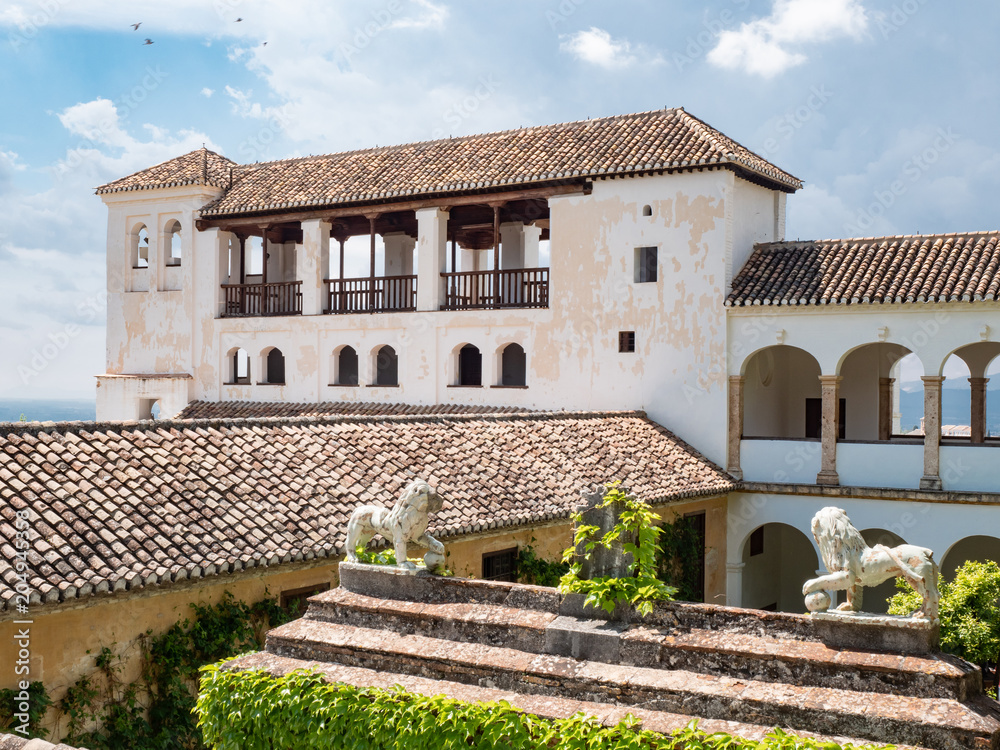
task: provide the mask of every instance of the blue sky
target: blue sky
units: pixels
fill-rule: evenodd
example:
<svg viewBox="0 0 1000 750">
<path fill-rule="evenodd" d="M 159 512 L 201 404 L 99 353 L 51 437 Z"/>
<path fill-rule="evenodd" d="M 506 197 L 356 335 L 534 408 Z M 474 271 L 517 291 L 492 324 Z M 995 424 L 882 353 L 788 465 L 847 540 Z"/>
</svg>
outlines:
<svg viewBox="0 0 1000 750">
<path fill-rule="evenodd" d="M 104 371 L 104 259 L 106 211 L 93 187 L 205 144 L 239 162 L 254 161 L 681 106 L 804 180 L 807 187 L 789 199 L 787 235 L 813 238 L 996 229 L 995 198 L 1000 192 L 1000 147 L 997 143 L 998 65 L 994 49 L 1000 6 L 993 3 L 946 4 L 938 0 L 720 0 L 698 3 L 669 0 L 388 0 L 382 1 L 134 0 L 6 0 L 0 7 L 0 83 L 6 116 L 0 119 L 0 289 L 0 397 L 94 397 L 94 375 Z"/>
</svg>

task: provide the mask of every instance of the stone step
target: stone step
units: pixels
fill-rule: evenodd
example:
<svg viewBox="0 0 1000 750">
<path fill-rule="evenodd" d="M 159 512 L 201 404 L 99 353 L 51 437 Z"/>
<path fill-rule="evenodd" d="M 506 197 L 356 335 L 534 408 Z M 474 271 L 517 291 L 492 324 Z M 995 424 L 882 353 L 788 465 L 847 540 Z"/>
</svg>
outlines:
<svg viewBox="0 0 1000 750">
<path fill-rule="evenodd" d="M 960 701 L 981 691 L 981 675 L 978 669 L 958 659 L 941 654 L 909 655 L 831 648 L 820 642 L 768 637 L 737 632 L 678 627 L 624 626 L 604 621 L 583 621 L 549 612 L 489 603 L 431 603 L 375 598 L 337 588 L 311 598 L 306 618 L 464 642 L 477 642 L 535 653 L 550 653 L 635 666 L 685 670 L 733 678 L 925 697 L 944 696 Z"/>
<path fill-rule="evenodd" d="M 963 703 L 953 699 L 924 698 L 775 683 L 704 674 L 681 669 L 672 670 L 596 662 L 479 643 L 461 642 L 301 618 L 269 632 L 266 651 L 275 655 L 413 675 L 523 693 L 647 708 L 652 710 L 766 726 L 781 726 L 831 734 L 845 734 L 872 742 L 914 745 L 942 750 L 965 748 L 1000 750 L 1000 711 L 995 704 L 983 699 Z"/>
<path fill-rule="evenodd" d="M 224 665 L 225 670 L 252 670 L 265 671 L 276 676 L 282 676 L 299 669 L 308 669 L 318 672 L 331 682 L 342 683 L 358 687 L 372 687 L 390 689 L 397 685 L 412 693 L 428 696 L 444 695 L 449 698 L 466 702 L 496 702 L 502 700 L 522 711 L 545 719 L 564 719 L 581 712 L 596 718 L 606 726 L 614 726 L 629 713 L 641 722 L 642 728 L 665 734 L 681 729 L 693 719 L 692 715 L 652 710 L 603 702 L 594 702 L 485 687 L 454 681 L 433 679 L 414 675 L 325 662 L 303 660 L 262 652 L 237 658 Z M 698 718 L 698 727 L 707 734 L 720 732 L 750 740 L 762 740 L 774 727 L 719 719 Z M 863 744 L 866 740 L 836 735 L 823 735 L 796 730 L 798 736 L 813 738 L 821 742 Z M 897 745 L 900 750 L 925 750 L 914 746 Z"/>
</svg>

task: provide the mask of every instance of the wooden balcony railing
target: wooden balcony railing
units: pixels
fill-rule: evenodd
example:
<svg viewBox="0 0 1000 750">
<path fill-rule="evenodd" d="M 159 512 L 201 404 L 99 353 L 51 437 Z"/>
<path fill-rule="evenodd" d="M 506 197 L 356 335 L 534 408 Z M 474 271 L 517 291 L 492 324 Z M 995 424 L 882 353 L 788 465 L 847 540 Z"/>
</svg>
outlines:
<svg viewBox="0 0 1000 750">
<path fill-rule="evenodd" d="M 330 279 L 323 280 L 328 288 L 328 297 L 327 312 L 336 314 L 374 312 L 403 312 L 416 310 L 416 301 L 417 279 L 416 275 L 368 278 Z"/>
<path fill-rule="evenodd" d="M 225 299 L 224 317 L 298 315 L 302 313 L 302 304 L 301 281 L 288 282 L 249 284 L 223 284 Z"/>
<path fill-rule="evenodd" d="M 511 269 L 508 270 L 441 273 L 446 282 L 446 301 L 441 310 L 523 308 L 548 308 L 549 268 Z"/>
</svg>

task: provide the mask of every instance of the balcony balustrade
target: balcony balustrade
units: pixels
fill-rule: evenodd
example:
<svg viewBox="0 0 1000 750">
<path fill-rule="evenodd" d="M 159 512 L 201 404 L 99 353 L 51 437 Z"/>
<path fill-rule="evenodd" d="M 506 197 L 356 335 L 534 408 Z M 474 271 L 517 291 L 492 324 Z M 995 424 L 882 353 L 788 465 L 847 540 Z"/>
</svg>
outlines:
<svg viewBox="0 0 1000 750">
<path fill-rule="evenodd" d="M 325 279 L 324 283 L 328 288 L 327 312 L 335 314 L 374 312 L 404 312 L 416 310 L 417 275 L 412 275 L 369 278 Z"/>
<path fill-rule="evenodd" d="M 522 269 L 441 273 L 446 282 L 446 300 L 440 309 L 445 310 L 522 308 L 548 308 L 549 292 L 549 268 L 530 268 Z"/>
<path fill-rule="evenodd" d="M 246 284 L 222 284 L 225 300 L 223 317 L 275 316 L 302 315 L 302 302 L 301 281 Z"/>
</svg>

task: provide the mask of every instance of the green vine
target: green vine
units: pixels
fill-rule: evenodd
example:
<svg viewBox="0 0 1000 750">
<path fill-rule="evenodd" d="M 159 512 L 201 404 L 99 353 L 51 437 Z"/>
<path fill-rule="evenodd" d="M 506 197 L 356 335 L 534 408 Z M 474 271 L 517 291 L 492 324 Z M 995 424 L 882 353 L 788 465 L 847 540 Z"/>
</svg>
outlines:
<svg viewBox="0 0 1000 750">
<path fill-rule="evenodd" d="M 657 578 L 677 588 L 676 599 L 689 602 L 699 600 L 700 585 L 699 576 L 702 555 L 701 540 L 694 524 L 690 518 L 679 517 L 671 524 L 662 524 L 656 558 Z"/>
<path fill-rule="evenodd" d="M 27 723 L 17 717 L 21 713 L 18 706 L 25 701 L 18 698 L 22 691 L 18 689 L 0 689 L 0 730 L 15 732 L 24 737 L 37 738 L 45 738 L 48 734 L 48 730 L 42 728 L 41 723 L 52 702 L 42 682 L 35 681 L 30 683 L 27 689 L 28 702 Z"/>
<path fill-rule="evenodd" d="M 162 635 L 154 636 L 149 632 L 139 637 L 133 646 L 120 650 L 114 644 L 102 648 L 95 656 L 95 672 L 78 680 L 57 704 L 60 717 L 67 720 L 65 743 L 97 750 L 116 750 L 120 748 L 139 750 L 200 750 L 205 747 L 193 713 L 200 667 L 246 650 L 263 648 L 263 635 L 268 629 L 291 619 L 295 614 L 282 610 L 274 600 L 266 599 L 251 606 L 237 600 L 227 591 L 222 600 L 216 605 L 191 604 L 193 617 L 176 623 Z M 141 676 L 137 682 L 125 683 L 121 676 L 131 648 L 140 648 Z"/>
<path fill-rule="evenodd" d="M 612 614 L 619 604 L 631 604 L 641 614 L 650 614 L 654 601 L 672 599 L 677 590 L 657 577 L 657 540 L 663 529 L 655 524 L 658 517 L 647 503 L 626 494 L 617 481 L 605 485 L 606 495 L 597 507 L 603 508 L 615 503 L 621 504 L 621 512 L 613 529 L 598 540 L 599 527 L 583 523 L 582 513 L 574 514 L 572 518 L 575 527 L 574 545 L 563 552 L 563 562 L 570 562 L 576 557 L 578 545 L 584 545 L 584 558 L 588 558 L 598 545 L 608 548 L 620 540 L 636 539 L 623 544 L 623 551 L 633 556 L 628 578 L 603 577 L 580 579 L 582 565 L 578 562 L 572 564 L 568 573 L 560 579 L 559 588 L 560 593 L 580 593 L 586 595 L 585 604 L 602 608 Z"/>
<path fill-rule="evenodd" d="M 667 736 L 643 729 L 631 714 L 615 726 L 603 726 L 598 719 L 580 713 L 566 719 L 548 720 L 522 712 L 506 702 L 468 703 L 438 695 L 431 697 L 406 692 L 400 687 L 390 690 L 327 683 L 315 672 L 298 671 L 278 678 L 265 672 L 224 672 L 216 665 L 203 668 L 197 710 L 205 741 L 216 750 L 246 750 L 351 748 L 355 750 L 452 750 L 524 748 L 544 748 L 548 750 L 674 750 L 679 747 L 703 750 L 841 750 L 838 744 L 795 736 L 776 728 L 762 741 L 747 740 L 722 733 L 708 735 L 698 729 L 696 720 Z"/>
<path fill-rule="evenodd" d="M 518 550 L 515 566 L 515 570 L 518 582 L 528 584 L 551 587 L 558 586 L 560 578 L 569 572 L 570 564 L 559 561 L 548 561 L 543 559 L 538 555 L 533 546 L 529 542 L 529 545 Z M 536 541 L 532 537 L 531 542 Z"/>
</svg>

